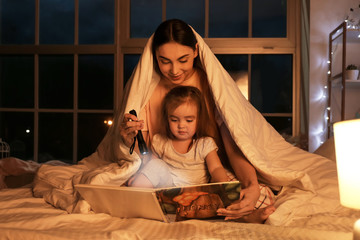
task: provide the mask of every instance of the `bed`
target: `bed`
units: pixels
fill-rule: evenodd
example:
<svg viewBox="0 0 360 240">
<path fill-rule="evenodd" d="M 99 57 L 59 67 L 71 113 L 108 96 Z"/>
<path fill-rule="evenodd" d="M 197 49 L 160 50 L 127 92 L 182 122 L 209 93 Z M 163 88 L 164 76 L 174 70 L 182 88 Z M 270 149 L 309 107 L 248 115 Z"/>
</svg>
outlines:
<svg viewBox="0 0 360 240">
<path fill-rule="evenodd" d="M 161 78 L 154 69 L 151 47 L 152 37 L 147 43 L 138 64 L 125 89 L 123 101 L 114 118 L 113 124 L 93 154 L 83 159 L 77 165 L 63 166 L 57 162 L 41 164 L 14 159 L 7 159 L 0 161 L 0 201 L 0 237 L 4 239 L 267 239 L 352 239 L 353 222 L 360 217 L 360 212 L 344 208 L 340 205 L 337 179 L 336 164 L 334 159 L 332 142 L 327 143 L 314 154 L 303 150 L 286 141 L 244 97 L 231 77 L 222 66 L 201 37 L 195 31 L 198 41 L 199 55 L 203 65 L 216 109 L 238 147 L 256 169 L 259 181 L 279 191 L 274 205 L 277 209 L 267 220 L 265 224 L 250 224 L 235 222 L 225 222 L 221 220 L 194 220 L 172 223 L 166 223 L 144 219 L 122 219 L 103 214 L 93 214 L 88 203 L 81 198 L 74 188 L 75 184 L 121 185 L 140 168 L 142 159 L 135 153 L 131 154 L 121 139 L 119 128 L 124 118 L 124 114 L 133 109 L 140 113 L 141 120 L 141 112 Z M 18 179 L 31 180 L 28 185 L 20 186 Z M 3 188 L 13 186 L 18 188 Z"/>
<path fill-rule="evenodd" d="M 69 214 L 65 211 L 57 209 L 48 204 L 41 198 L 34 198 L 30 187 L 22 187 L 14 189 L 5 189 L 0 191 L 0 239 L 124 239 L 335 239 L 352 239 L 352 225 L 357 217 L 350 211 L 340 214 L 331 213 L 312 216 L 308 218 L 293 222 L 292 226 L 277 226 L 231 222 L 226 222 L 219 220 L 191 220 L 173 223 L 163 223 L 155 220 L 139 219 L 123 219 L 112 217 L 106 214 Z"/>
<path fill-rule="evenodd" d="M 0 190 L 0 239 L 268 239 L 326 239 L 331 240 L 352 239 L 353 222 L 360 217 L 360 212 L 340 207 L 331 212 L 316 213 L 311 215 L 298 217 L 293 216 L 291 221 L 281 225 L 277 225 L 270 222 L 263 224 L 255 224 L 225 221 L 220 219 L 208 220 L 190 220 L 172 223 L 165 223 L 158 221 L 138 218 L 126 219 L 117 218 L 106 214 L 92 213 L 76 213 L 70 214 L 66 211 L 52 206 L 41 198 L 33 197 L 31 178 L 31 167 L 36 168 L 37 163 L 30 163 L 27 167 L 27 171 L 19 172 L 17 177 L 11 176 L 6 177 L 4 183 L 9 186 Z M 330 139 L 315 152 L 334 160 L 333 143 Z M 21 181 L 28 184 L 23 186 L 14 180 Z M 2 163 L 3 171 L 6 165 Z M 328 185 L 329 189 L 333 186 Z"/>
<path fill-rule="evenodd" d="M 32 196 L 31 188 L 24 187 L 15 189 L 5 189 L 0 192 L 0 239 L 122 239 L 269 239 L 352 239 L 351 228 L 353 217 L 349 216 L 340 217 L 331 214 L 312 217 L 305 221 L 300 221 L 292 226 L 282 227 L 276 226 L 218 221 L 192 220 L 173 223 L 164 223 L 157 221 L 142 219 L 122 219 L 103 214 L 67 214 L 64 210 L 55 209 L 40 198 L 36 198 Z"/>
</svg>

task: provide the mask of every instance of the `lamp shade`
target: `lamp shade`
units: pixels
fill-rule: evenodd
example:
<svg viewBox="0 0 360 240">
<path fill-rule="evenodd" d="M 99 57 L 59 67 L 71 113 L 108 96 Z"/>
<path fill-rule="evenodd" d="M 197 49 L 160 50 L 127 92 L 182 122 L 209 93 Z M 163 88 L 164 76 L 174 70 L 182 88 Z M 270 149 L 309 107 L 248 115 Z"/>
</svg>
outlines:
<svg viewBox="0 0 360 240">
<path fill-rule="evenodd" d="M 340 200 L 341 204 L 344 206 L 356 209 L 360 209 L 360 119 L 355 120 L 350 120 L 338 122 L 334 124 L 334 136 L 336 157 L 338 177 L 339 182 Z"/>
</svg>

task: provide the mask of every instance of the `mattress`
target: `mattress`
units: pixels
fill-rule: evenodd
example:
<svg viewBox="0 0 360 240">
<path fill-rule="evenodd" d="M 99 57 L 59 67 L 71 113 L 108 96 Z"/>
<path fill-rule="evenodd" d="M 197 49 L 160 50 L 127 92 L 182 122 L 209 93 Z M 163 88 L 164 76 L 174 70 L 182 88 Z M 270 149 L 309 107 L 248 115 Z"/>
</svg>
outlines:
<svg viewBox="0 0 360 240">
<path fill-rule="evenodd" d="M 277 240 L 284 239 L 289 240 L 294 239 L 325 239 L 329 240 L 352 239 L 352 226 L 355 220 L 360 216 L 359 212 L 348 209 L 340 209 L 332 213 L 318 214 L 293 221 L 289 226 L 274 226 L 267 224 L 254 224 L 224 221 L 220 219 L 214 220 L 192 220 L 170 223 L 138 218 L 124 219 L 118 218 L 105 214 L 91 213 L 83 214 L 69 214 L 65 211 L 54 207 L 47 203 L 41 198 L 34 198 L 30 186 L 12 189 L 8 188 L 0 190 L 0 239 L 256 239 Z"/>
</svg>

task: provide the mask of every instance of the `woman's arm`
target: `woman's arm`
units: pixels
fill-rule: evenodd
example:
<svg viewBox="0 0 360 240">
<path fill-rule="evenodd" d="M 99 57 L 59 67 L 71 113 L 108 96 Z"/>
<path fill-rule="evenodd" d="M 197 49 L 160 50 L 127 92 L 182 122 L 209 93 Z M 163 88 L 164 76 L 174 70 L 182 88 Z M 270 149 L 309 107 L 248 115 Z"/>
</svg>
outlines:
<svg viewBox="0 0 360 240">
<path fill-rule="evenodd" d="M 259 198 L 260 194 L 260 190 L 255 169 L 251 164 L 246 158 L 236 144 L 233 139 L 225 124 L 222 124 L 220 128 L 221 135 L 230 164 L 234 171 L 236 176 L 242 184 L 242 189 L 240 195 L 240 203 L 229 206 L 226 210 L 236 210 L 236 214 L 239 218 L 246 215 L 250 214 L 254 209 L 256 203 Z"/>
<path fill-rule="evenodd" d="M 207 155 L 205 159 L 207 166 L 209 172 L 211 176 L 211 180 L 214 182 L 223 182 L 228 181 L 228 178 L 225 170 L 215 149 Z"/>
</svg>

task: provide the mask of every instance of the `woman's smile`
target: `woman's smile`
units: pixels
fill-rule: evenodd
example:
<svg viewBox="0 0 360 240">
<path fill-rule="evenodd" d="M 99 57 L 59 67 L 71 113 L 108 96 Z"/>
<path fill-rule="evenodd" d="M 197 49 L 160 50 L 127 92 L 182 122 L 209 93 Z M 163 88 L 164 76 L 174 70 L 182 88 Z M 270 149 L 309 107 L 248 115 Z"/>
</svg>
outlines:
<svg viewBox="0 0 360 240">
<path fill-rule="evenodd" d="M 198 56 L 198 52 L 197 47 L 195 50 L 190 47 L 179 44 L 175 42 L 170 42 L 160 46 L 157 50 L 156 55 L 158 63 L 159 68 L 163 76 L 174 84 L 180 84 L 185 81 L 193 74 L 194 70 L 193 66 L 194 62 L 194 59 Z"/>
<path fill-rule="evenodd" d="M 179 75 L 168 75 L 170 76 L 172 80 L 176 81 L 180 79 L 181 79 L 182 74 L 177 74 Z"/>
</svg>

